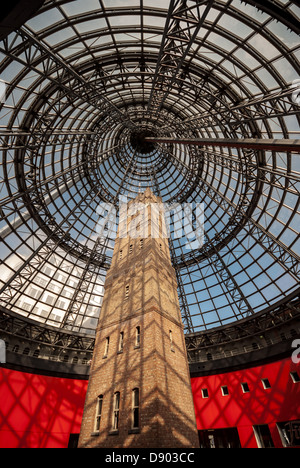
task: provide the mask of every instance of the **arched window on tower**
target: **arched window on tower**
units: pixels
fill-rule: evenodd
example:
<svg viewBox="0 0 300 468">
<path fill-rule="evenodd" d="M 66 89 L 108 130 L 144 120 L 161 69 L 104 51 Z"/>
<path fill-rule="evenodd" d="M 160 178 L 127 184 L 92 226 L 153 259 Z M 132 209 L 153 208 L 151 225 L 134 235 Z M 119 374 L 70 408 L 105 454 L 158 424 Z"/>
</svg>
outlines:
<svg viewBox="0 0 300 468">
<path fill-rule="evenodd" d="M 98 433 L 100 430 L 102 413 L 103 403 L 103 395 L 100 395 L 97 400 L 97 406 L 95 422 L 95 426 L 94 431 Z"/>
<path fill-rule="evenodd" d="M 138 390 L 137 388 L 133 390 L 132 395 L 132 429 L 139 429 L 140 425 L 140 395 L 139 388 Z"/>
<path fill-rule="evenodd" d="M 120 411 L 120 392 L 116 392 L 114 395 L 113 417 L 112 426 L 112 430 L 114 431 L 118 431 L 119 427 Z"/>
<path fill-rule="evenodd" d="M 139 326 L 137 327 L 136 328 L 136 335 L 135 344 L 135 348 L 140 348 L 141 342 L 141 327 Z"/>
</svg>

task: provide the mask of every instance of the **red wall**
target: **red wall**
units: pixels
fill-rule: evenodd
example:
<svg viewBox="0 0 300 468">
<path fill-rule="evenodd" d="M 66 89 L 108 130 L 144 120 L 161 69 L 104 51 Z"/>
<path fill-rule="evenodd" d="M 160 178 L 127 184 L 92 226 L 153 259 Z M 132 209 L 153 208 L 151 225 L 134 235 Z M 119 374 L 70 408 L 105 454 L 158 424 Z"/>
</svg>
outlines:
<svg viewBox="0 0 300 468">
<path fill-rule="evenodd" d="M 198 430 L 237 427 L 242 446 L 248 448 L 257 447 L 252 426 L 259 424 L 269 424 L 274 443 L 278 447 L 282 447 L 276 423 L 300 418 L 300 384 L 294 384 L 290 377 L 290 372 L 298 370 L 300 373 L 300 368 L 288 359 L 280 362 L 237 372 L 205 377 L 193 378 L 192 382 Z M 63 379 L 28 374 L 0 368 L 0 448 L 67 448 L 70 434 L 79 434 L 87 386 L 87 381 Z M 264 390 L 260 380 L 264 378 L 268 378 L 273 388 Z M 250 388 L 250 394 L 244 394 L 239 385 L 246 381 Z M 221 388 L 224 384 L 228 386 L 230 396 L 222 397 Z M 201 388 L 208 388 L 210 398 L 202 399 Z"/>
<path fill-rule="evenodd" d="M 71 433 L 79 433 L 83 411 L 84 402 L 87 389 L 87 382 L 34 375 L 4 369 L 0 369 L 0 448 L 64 448 L 68 446 L 69 438 Z"/>
<path fill-rule="evenodd" d="M 215 429 L 220 429 L 234 427 L 238 428 L 242 448 L 258 448 L 252 426 L 268 424 L 270 429 L 273 441 L 276 447 L 283 447 L 276 425 L 279 422 L 300 419 L 300 383 L 294 384 L 290 376 L 290 372 L 296 371 L 300 372 L 300 367 L 292 363 L 291 359 L 255 368 L 212 376 L 196 378 L 191 379 L 195 405 L 198 430 Z M 268 379 L 271 385 L 271 389 L 265 390 L 261 382 L 264 377 Z M 250 393 L 243 393 L 240 385 L 245 382 L 249 383 Z M 201 391 L 204 387 L 209 391 L 209 398 L 203 400 Z M 221 386 L 228 386 L 229 396 L 222 396 Z"/>
</svg>

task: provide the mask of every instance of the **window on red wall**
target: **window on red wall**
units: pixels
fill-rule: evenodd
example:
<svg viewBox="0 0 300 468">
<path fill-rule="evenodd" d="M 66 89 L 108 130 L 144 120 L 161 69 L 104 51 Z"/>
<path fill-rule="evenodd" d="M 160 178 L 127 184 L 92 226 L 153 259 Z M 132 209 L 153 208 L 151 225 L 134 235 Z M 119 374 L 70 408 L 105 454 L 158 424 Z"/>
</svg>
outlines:
<svg viewBox="0 0 300 468">
<path fill-rule="evenodd" d="M 273 442 L 269 427 L 268 425 L 256 425 L 258 426 L 253 426 L 254 433 L 257 441 L 258 448 L 274 448 L 274 442 Z"/>
<path fill-rule="evenodd" d="M 283 446 L 286 447 L 300 447 L 300 420 L 293 420 L 295 421 L 291 421 L 279 423 L 277 425 L 282 442 Z"/>
<path fill-rule="evenodd" d="M 220 429 L 199 431 L 200 448 L 241 448 L 241 445 L 237 428 L 228 428 L 226 429 Z"/>
</svg>

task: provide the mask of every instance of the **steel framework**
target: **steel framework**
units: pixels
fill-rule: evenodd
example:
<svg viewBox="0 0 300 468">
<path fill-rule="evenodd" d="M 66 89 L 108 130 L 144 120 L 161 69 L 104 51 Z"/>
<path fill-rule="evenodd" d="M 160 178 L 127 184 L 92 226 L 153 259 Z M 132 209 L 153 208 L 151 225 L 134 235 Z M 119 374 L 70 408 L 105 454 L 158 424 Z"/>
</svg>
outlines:
<svg viewBox="0 0 300 468">
<path fill-rule="evenodd" d="M 197 229 L 197 220 L 193 220 L 182 237 L 178 238 L 175 224 L 171 225 L 170 245 L 185 329 L 197 335 L 188 341 L 188 350 L 201 347 L 211 328 L 217 327 L 216 336 L 222 336 L 226 326 L 238 327 L 239 320 L 253 332 L 253 323 L 278 306 L 297 297 L 299 280 L 299 189 L 300 175 L 299 154 L 300 76 L 298 35 L 300 30 L 295 8 L 300 2 L 237 2 L 230 0 L 168 0 L 158 9 L 145 0 L 126 2 L 50 0 L 28 22 L 0 41 L 0 78 L 5 88 L 1 101 L 0 118 L 1 163 L 0 168 L 0 303 L 4 314 L 2 324 L 9 323 L 10 312 L 13 321 L 36 320 L 39 331 L 28 334 L 34 341 L 47 334 L 47 327 L 55 327 L 61 341 L 65 335 L 93 336 L 101 309 L 104 282 L 114 247 L 114 236 L 102 222 L 99 206 L 118 208 L 122 198 L 132 199 L 148 186 L 169 206 L 205 204 L 205 234 L 202 248 L 188 249 L 187 234 Z"/>
</svg>

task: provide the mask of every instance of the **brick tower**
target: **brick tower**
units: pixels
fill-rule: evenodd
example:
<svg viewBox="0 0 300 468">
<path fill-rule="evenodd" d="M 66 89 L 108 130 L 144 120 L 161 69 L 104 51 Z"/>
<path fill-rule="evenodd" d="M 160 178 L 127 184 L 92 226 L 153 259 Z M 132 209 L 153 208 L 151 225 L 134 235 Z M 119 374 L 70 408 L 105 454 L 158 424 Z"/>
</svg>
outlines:
<svg viewBox="0 0 300 468">
<path fill-rule="evenodd" d="M 107 275 L 103 304 L 97 331 L 96 341 L 79 443 L 79 448 L 198 448 L 199 444 L 182 323 L 177 292 L 176 275 L 171 263 L 168 241 L 165 231 L 163 216 L 159 215 L 159 209 L 162 205 L 161 199 L 157 197 L 148 189 L 128 205 L 127 219 L 119 228 L 111 268 Z"/>
</svg>

